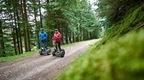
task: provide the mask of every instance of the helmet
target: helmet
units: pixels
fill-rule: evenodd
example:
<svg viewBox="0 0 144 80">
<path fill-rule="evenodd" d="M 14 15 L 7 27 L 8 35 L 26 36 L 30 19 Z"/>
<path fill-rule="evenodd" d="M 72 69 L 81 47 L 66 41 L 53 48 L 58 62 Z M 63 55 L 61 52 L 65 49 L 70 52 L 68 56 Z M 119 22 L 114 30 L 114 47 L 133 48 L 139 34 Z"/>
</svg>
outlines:
<svg viewBox="0 0 144 80">
<path fill-rule="evenodd" d="M 58 29 L 55 29 L 55 31 L 58 31 Z"/>
</svg>

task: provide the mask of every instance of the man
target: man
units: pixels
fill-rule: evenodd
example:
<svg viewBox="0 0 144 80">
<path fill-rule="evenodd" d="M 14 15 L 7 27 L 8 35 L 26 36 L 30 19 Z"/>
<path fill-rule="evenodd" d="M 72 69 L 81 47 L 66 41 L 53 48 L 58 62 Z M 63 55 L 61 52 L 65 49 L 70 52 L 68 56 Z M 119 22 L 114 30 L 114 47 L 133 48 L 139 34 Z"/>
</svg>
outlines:
<svg viewBox="0 0 144 80">
<path fill-rule="evenodd" d="M 60 43 L 62 39 L 62 35 L 61 34 L 58 30 L 59 29 L 55 29 L 55 32 L 52 38 L 53 42 L 55 46 L 56 50 L 59 50 L 57 49 L 61 50 L 61 48 Z"/>
<path fill-rule="evenodd" d="M 47 44 L 48 36 L 46 32 L 45 32 L 43 28 L 42 28 L 40 32 L 39 33 L 40 46 L 46 48 L 46 50 L 48 45 Z"/>
</svg>

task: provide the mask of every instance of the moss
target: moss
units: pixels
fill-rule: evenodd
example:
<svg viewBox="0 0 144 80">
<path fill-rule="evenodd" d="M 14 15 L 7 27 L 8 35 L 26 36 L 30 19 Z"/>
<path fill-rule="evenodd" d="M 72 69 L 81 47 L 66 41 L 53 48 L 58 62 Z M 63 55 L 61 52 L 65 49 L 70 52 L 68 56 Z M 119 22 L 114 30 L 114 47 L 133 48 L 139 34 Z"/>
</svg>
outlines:
<svg viewBox="0 0 144 80">
<path fill-rule="evenodd" d="M 144 35 L 144 30 L 141 31 L 129 33 L 117 39 L 113 39 L 113 40 L 108 42 L 104 45 L 102 46 L 98 49 L 93 48 L 89 51 L 77 61 L 66 70 L 59 78 L 59 80 L 144 80 L 144 75 L 143 77 L 144 71 L 144 38 L 143 33 Z"/>
</svg>

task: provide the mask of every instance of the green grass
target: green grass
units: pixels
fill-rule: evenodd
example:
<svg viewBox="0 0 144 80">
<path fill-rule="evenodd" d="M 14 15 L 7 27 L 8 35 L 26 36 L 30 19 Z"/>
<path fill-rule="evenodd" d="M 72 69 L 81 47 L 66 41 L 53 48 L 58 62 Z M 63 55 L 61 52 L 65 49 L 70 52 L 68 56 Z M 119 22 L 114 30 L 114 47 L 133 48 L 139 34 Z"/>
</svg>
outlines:
<svg viewBox="0 0 144 80">
<path fill-rule="evenodd" d="M 18 55 L 10 56 L 4 57 L 0 57 L 0 63 L 4 62 L 8 62 L 20 60 L 31 56 L 34 54 L 34 51 L 30 52 L 26 52 L 22 54 Z"/>
<path fill-rule="evenodd" d="M 104 45 L 97 49 L 98 48 L 93 47 L 89 50 L 88 50 L 86 54 L 82 56 L 65 70 L 65 72 L 61 74 L 58 78 L 58 80 L 144 80 L 144 75 L 143 77 L 144 71 L 144 35 L 144 30 L 136 32 L 131 32 L 127 34 L 122 37 L 115 39 L 112 40 L 108 42 Z"/>
</svg>

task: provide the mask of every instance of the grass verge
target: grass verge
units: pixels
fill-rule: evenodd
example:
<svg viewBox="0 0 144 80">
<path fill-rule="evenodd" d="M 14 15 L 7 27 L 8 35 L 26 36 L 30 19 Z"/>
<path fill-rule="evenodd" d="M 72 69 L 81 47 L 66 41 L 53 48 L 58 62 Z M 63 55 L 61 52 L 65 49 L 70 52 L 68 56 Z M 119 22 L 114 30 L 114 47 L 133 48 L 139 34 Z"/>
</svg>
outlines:
<svg viewBox="0 0 144 80">
<path fill-rule="evenodd" d="M 7 62 L 15 61 L 20 60 L 31 56 L 36 52 L 34 51 L 30 52 L 26 52 L 22 54 L 18 55 L 10 56 L 4 57 L 0 57 L 0 63 Z"/>
<path fill-rule="evenodd" d="M 93 47 L 89 50 L 76 61 L 65 70 L 58 78 L 58 80 L 144 80 L 144 75 L 143 77 L 144 71 L 144 38 L 143 33 L 144 35 L 144 30 L 136 32 L 131 32 L 117 39 L 114 39 L 108 42 L 104 45 L 97 49 L 98 48 Z"/>
</svg>

